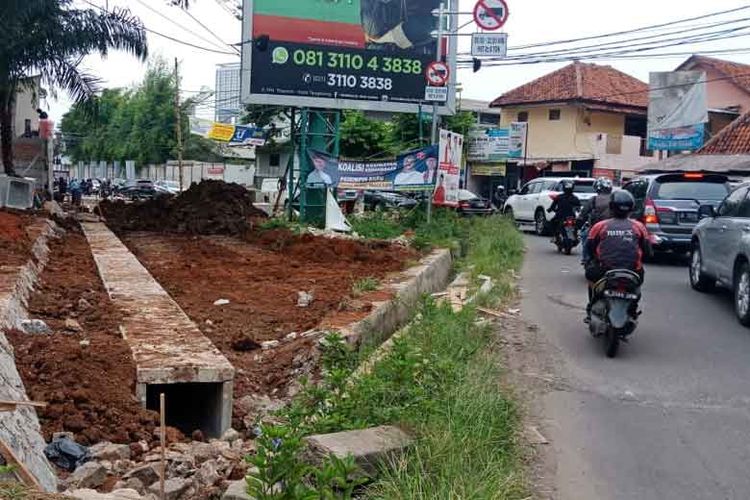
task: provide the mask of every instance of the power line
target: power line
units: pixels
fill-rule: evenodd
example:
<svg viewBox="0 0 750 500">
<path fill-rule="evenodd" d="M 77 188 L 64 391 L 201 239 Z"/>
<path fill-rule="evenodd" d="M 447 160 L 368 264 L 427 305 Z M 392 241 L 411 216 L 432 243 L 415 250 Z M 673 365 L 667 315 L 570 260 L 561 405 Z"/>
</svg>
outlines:
<svg viewBox="0 0 750 500">
<path fill-rule="evenodd" d="M 142 0 L 136 0 L 139 4 L 153 13 L 164 19 L 168 22 L 188 33 L 205 42 L 210 44 L 215 47 L 220 48 L 214 42 L 203 36 L 195 32 L 171 18 L 165 14 L 159 11 L 152 7 Z"/>
<path fill-rule="evenodd" d="M 556 44 L 566 44 L 624 35 L 660 28 L 671 26 L 684 23 L 737 12 L 744 10 L 750 9 L 750 5 L 727 10 L 714 12 L 702 15 L 654 25 L 646 26 L 638 28 L 616 32 L 609 33 L 552 42 L 543 42 L 513 47 L 509 47 L 509 50 L 516 50 L 540 47 Z"/>
<path fill-rule="evenodd" d="M 210 29 L 192 14 L 188 10 L 183 11 L 194 21 L 209 33 L 223 45 L 226 45 L 239 55 L 241 54 L 237 48 L 221 39 L 215 32 Z"/>
<path fill-rule="evenodd" d="M 162 33 L 147 27 L 141 23 L 128 23 L 153 34 L 177 43 L 197 49 L 205 51 L 219 54 L 237 56 L 235 52 L 222 51 L 194 44 Z M 83 0 L 83 2 L 97 9 L 106 13 L 110 13 L 106 9 L 95 4 L 88 0 Z"/>
</svg>

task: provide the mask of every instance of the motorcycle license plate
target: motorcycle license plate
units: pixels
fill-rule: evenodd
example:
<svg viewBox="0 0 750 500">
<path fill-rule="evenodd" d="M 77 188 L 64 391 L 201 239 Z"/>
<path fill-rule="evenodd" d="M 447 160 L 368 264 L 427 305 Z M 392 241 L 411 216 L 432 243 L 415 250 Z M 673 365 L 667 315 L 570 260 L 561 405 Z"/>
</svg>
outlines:
<svg viewBox="0 0 750 500">
<path fill-rule="evenodd" d="M 638 295 L 632 293 L 610 290 L 605 290 L 604 295 L 607 297 L 617 298 L 629 300 L 638 300 Z"/>
</svg>

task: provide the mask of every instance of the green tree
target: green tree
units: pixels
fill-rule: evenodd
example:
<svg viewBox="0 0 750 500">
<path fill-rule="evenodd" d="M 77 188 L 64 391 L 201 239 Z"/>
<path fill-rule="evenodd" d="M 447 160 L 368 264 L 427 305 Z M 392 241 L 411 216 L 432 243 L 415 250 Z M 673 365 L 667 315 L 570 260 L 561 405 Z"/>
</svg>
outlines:
<svg viewBox="0 0 750 500">
<path fill-rule="evenodd" d="M 74 161 L 104 160 L 109 161 L 132 159 L 139 165 L 160 164 L 176 157 L 176 119 L 174 109 L 174 98 L 176 86 L 172 69 L 163 61 L 156 60 L 149 68 L 142 82 L 131 90 L 107 89 L 94 99 L 96 113 L 89 113 L 87 104 L 74 105 L 62 119 L 61 128 L 68 153 Z M 190 134 L 188 110 L 193 103 L 189 100 L 180 107 L 185 160 L 220 161 L 222 157 L 213 141 Z"/>
<path fill-rule="evenodd" d="M 95 51 L 105 57 L 111 49 L 123 50 L 143 59 L 147 56 L 146 34 L 142 23 L 125 9 L 103 12 L 90 9 L 77 9 L 72 7 L 72 0 L 8 0 L 3 3 L 3 12 L 0 24 L 0 145 L 2 149 L 2 162 L 6 173 L 14 175 L 13 154 L 13 122 L 16 94 L 26 83 L 29 75 L 40 74 L 45 84 L 61 88 L 70 95 L 76 103 L 87 102 L 97 92 L 97 79 L 83 71 L 80 66 L 83 57 Z"/>
<path fill-rule="evenodd" d="M 393 153 L 391 141 L 391 124 L 385 121 L 368 118 L 362 111 L 354 110 L 344 110 L 340 128 L 340 155 L 349 158 L 368 158 L 376 156 L 388 156 Z"/>
</svg>

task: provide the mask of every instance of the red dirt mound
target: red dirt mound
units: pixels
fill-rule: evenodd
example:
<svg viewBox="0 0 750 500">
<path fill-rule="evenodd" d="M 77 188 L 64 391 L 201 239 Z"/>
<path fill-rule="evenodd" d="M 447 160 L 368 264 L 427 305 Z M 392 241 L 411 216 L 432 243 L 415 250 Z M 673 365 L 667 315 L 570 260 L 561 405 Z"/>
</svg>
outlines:
<svg viewBox="0 0 750 500">
<path fill-rule="evenodd" d="M 237 184 L 214 180 L 205 180 L 200 183 L 192 185 L 188 190 L 176 197 L 161 197 L 142 202 L 127 203 L 119 201 L 111 202 L 106 200 L 100 203 L 100 211 L 107 220 L 108 225 L 116 232 L 131 231 L 154 231 L 199 234 L 223 234 L 236 235 L 243 234 L 254 227 L 253 221 L 267 217 L 264 212 L 254 207 L 251 194 L 243 187 Z"/>
<path fill-rule="evenodd" d="M 3 258 L 2 265 L 12 266 L 25 264 L 28 259 L 32 243 L 26 233 L 26 228 L 33 220 L 33 216 L 3 209 L 0 212 L 0 254 Z"/>
<path fill-rule="evenodd" d="M 85 237 L 76 229 L 69 229 L 63 238 L 50 243 L 50 260 L 29 303 L 29 317 L 43 319 L 54 332 L 50 335 L 30 335 L 15 331 L 7 334 L 15 350 L 16 362 L 29 395 L 32 399 L 49 403 L 48 407 L 38 411 L 45 438 L 49 440 L 53 432 L 68 431 L 75 433 L 78 443 L 91 444 L 104 440 L 120 443 L 128 443 L 142 439 L 151 442 L 158 417 L 156 413 L 144 410 L 134 397 L 135 369 L 129 348 L 118 332 L 120 313 L 111 303 L 102 285 Z M 83 329 L 79 332 L 69 331 L 64 324 L 67 319 L 74 319 Z"/>
</svg>

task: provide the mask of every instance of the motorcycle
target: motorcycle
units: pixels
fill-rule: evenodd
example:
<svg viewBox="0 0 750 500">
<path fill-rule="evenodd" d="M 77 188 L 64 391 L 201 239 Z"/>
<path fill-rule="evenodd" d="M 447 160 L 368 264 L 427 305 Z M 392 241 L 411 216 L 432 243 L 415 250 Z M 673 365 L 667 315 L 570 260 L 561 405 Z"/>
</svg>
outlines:
<svg viewBox="0 0 750 500">
<path fill-rule="evenodd" d="M 639 315 L 638 306 L 641 296 L 641 280 L 638 274 L 629 270 L 619 269 L 606 272 L 604 277 L 595 284 L 593 290 L 593 302 L 589 327 L 591 334 L 596 338 L 603 337 L 606 355 L 611 358 L 616 357 L 620 342 L 627 342 L 630 336 L 636 329 Z"/>
<path fill-rule="evenodd" d="M 555 243 L 559 252 L 563 252 L 567 255 L 571 254 L 572 249 L 576 247 L 579 243 L 579 238 L 576 217 L 568 217 L 563 222 L 555 238 Z"/>
</svg>

